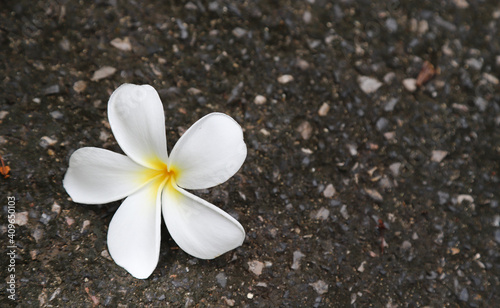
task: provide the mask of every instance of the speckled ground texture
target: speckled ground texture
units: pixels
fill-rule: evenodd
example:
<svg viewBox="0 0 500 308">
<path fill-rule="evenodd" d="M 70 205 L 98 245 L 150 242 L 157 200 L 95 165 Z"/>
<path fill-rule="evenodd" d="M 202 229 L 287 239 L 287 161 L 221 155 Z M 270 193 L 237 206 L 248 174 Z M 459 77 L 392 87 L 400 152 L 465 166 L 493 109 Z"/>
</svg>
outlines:
<svg viewBox="0 0 500 308">
<path fill-rule="evenodd" d="M 203 307 L 421 307 L 491 307 L 500 301 L 500 248 L 500 85 L 500 7 L 497 1 L 464 0 L 442 1 L 354 1 L 350 0 L 256 1 L 17 1 L 7 0 L 0 3 L 0 154 L 11 169 L 9 179 L 1 178 L 1 301 L 22 307 L 136 307 L 140 306 Z M 147 280 L 135 279 L 110 259 L 105 246 L 108 225 L 120 202 L 101 205 L 83 205 L 72 202 L 61 185 L 71 153 L 80 147 L 93 146 L 121 152 L 108 125 L 106 107 L 110 93 L 122 83 L 150 84 L 158 90 L 164 104 L 169 149 L 192 122 L 213 111 L 228 113 L 242 125 L 249 154 L 241 170 L 225 184 L 195 193 L 236 217 L 248 233 L 242 246 L 210 262 L 191 257 L 178 248 L 163 224 L 160 263 Z M 10 195 L 16 198 L 15 245 L 16 301 L 7 300 L 8 234 L 7 199 Z"/>
</svg>

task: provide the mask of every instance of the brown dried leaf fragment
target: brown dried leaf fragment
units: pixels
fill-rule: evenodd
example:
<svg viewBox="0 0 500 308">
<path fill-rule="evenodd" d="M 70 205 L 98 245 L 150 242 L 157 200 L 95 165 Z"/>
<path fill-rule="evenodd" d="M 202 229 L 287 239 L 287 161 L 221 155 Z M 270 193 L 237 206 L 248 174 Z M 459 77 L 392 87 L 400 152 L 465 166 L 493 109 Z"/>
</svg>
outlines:
<svg viewBox="0 0 500 308">
<path fill-rule="evenodd" d="M 418 75 L 416 83 L 417 87 L 420 87 L 429 81 L 437 72 L 433 64 L 426 60 L 423 64 L 422 68 Z"/>
</svg>

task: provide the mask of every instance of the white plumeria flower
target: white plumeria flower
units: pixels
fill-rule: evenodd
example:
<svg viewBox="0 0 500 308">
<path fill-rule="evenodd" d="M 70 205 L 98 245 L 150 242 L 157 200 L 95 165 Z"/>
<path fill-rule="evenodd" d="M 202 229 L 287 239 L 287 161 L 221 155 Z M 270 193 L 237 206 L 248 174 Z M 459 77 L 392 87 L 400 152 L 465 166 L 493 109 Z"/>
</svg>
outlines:
<svg viewBox="0 0 500 308">
<path fill-rule="evenodd" d="M 240 125 L 229 116 L 221 113 L 211 113 L 200 119 L 182 135 L 168 157 L 167 152 L 165 121 L 163 106 L 158 94 L 152 86 L 125 84 L 114 91 L 108 103 L 108 117 L 113 134 L 126 156 L 103 149 L 88 147 L 79 149 L 72 154 L 63 184 L 67 192 L 75 202 L 89 204 L 102 204 L 126 198 L 113 216 L 109 226 L 107 240 L 109 252 L 115 262 L 137 278 L 144 279 L 150 276 L 158 264 L 161 233 L 161 212 L 170 234 L 180 248 L 192 256 L 203 259 L 212 259 L 241 245 L 245 237 L 245 231 L 239 222 L 218 207 L 184 190 L 209 188 L 224 182 L 238 171 L 246 158 L 247 150 Z"/>
</svg>

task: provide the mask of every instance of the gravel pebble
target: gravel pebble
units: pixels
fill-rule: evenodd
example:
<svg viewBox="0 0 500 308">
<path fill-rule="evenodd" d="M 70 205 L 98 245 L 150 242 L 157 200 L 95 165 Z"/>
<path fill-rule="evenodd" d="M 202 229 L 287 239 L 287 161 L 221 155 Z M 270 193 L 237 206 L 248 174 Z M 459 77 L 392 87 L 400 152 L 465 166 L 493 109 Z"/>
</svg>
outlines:
<svg viewBox="0 0 500 308">
<path fill-rule="evenodd" d="M 409 241 L 403 241 L 402 246 L 401 244 L 401 249 L 406 250 L 410 249 L 412 246 L 411 242 Z"/>
<path fill-rule="evenodd" d="M 389 125 L 389 121 L 386 118 L 382 117 L 383 118 L 379 118 L 376 123 L 376 127 L 379 132 L 383 132 L 387 129 Z"/>
<path fill-rule="evenodd" d="M 387 18 L 385 24 L 386 28 L 392 33 L 396 32 L 398 30 L 398 26 L 397 21 L 393 18 Z"/>
<path fill-rule="evenodd" d="M 374 200 L 374 201 L 381 202 L 383 201 L 383 197 L 382 196 L 378 191 L 373 189 L 369 189 L 365 188 L 364 190 L 366 194 Z"/>
<path fill-rule="evenodd" d="M 9 113 L 8 111 L 0 111 L 0 120 L 3 120 Z"/>
<path fill-rule="evenodd" d="M 233 35 L 238 38 L 241 38 L 247 35 L 248 31 L 240 27 L 237 27 L 233 29 L 232 32 Z"/>
<path fill-rule="evenodd" d="M 116 38 L 111 41 L 110 44 L 114 47 L 120 50 L 125 51 L 130 51 L 132 50 L 132 46 L 128 37 L 124 37 L 123 39 L 121 38 Z"/>
<path fill-rule="evenodd" d="M 459 296 L 459 300 L 465 302 L 467 302 L 469 299 L 469 294 L 467 288 L 463 288 L 460 293 Z"/>
<path fill-rule="evenodd" d="M 55 145 L 57 143 L 57 139 L 53 139 L 47 136 L 43 136 L 39 144 L 42 148 L 47 148 L 47 147 Z"/>
<path fill-rule="evenodd" d="M 407 91 L 411 92 L 415 92 L 417 88 L 417 80 L 414 78 L 407 78 L 402 81 L 403 85 Z"/>
<path fill-rule="evenodd" d="M 52 217 L 51 216 L 44 213 L 42 213 L 42 214 L 39 221 L 43 223 L 45 225 L 47 225 L 50 221 Z"/>
<path fill-rule="evenodd" d="M 500 244 L 500 229 L 496 229 L 498 230 L 495 230 L 494 234 L 494 238 L 495 242 L 498 242 L 496 243 Z"/>
<path fill-rule="evenodd" d="M 257 105 L 262 105 L 266 103 L 267 101 L 266 97 L 265 97 L 261 95 L 257 95 L 254 100 L 254 103 Z"/>
<path fill-rule="evenodd" d="M 43 228 L 42 230 L 40 227 L 37 227 L 32 233 L 33 238 L 34 238 L 37 243 L 41 240 L 44 234 Z"/>
<path fill-rule="evenodd" d="M 342 216 L 345 220 L 348 220 L 349 219 L 349 215 L 347 209 L 347 205 L 343 204 L 340 210 L 340 212 Z"/>
<path fill-rule="evenodd" d="M 389 168 L 394 177 L 398 177 L 400 173 L 400 171 L 402 164 L 399 162 L 397 162 L 390 165 Z"/>
<path fill-rule="evenodd" d="M 223 288 L 225 288 L 227 284 L 227 277 L 225 273 L 223 272 L 221 272 L 216 275 L 216 280 L 219 285 Z"/>
<path fill-rule="evenodd" d="M 257 260 L 253 260 L 248 262 L 247 263 L 249 267 L 249 271 L 258 276 L 262 274 L 262 271 L 264 267 L 264 263 L 261 262 Z"/>
<path fill-rule="evenodd" d="M 324 207 L 321 207 L 318 211 L 312 214 L 312 217 L 315 219 L 320 220 L 324 220 L 328 219 L 330 212 L 329 210 Z"/>
<path fill-rule="evenodd" d="M 87 87 L 87 82 L 83 80 L 78 80 L 80 81 L 76 81 L 73 85 L 73 88 L 75 92 L 80 93 L 84 92 Z"/>
<path fill-rule="evenodd" d="M 358 83 L 361 89 L 364 93 L 369 94 L 376 92 L 383 84 L 375 78 L 366 76 L 359 76 L 358 79 Z"/>
<path fill-rule="evenodd" d="M 59 85 L 55 84 L 57 85 L 52 85 L 44 89 L 42 93 L 45 95 L 50 95 L 59 94 L 61 90 L 60 89 Z"/>
<path fill-rule="evenodd" d="M 448 152 L 447 151 L 439 150 L 433 150 L 432 152 L 431 161 L 440 163 L 448 154 Z"/>
<path fill-rule="evenodd" d="M 308 284 L 313 287 L 316 292 L 320 295 L 324 294 L 328 292 L 328 284 L 326 283 L 322 280 L 319 280 L 313 283 Z"/>
<path fill-rule="evenodd" d="M 28 222 L 29 212 L 25 211 L 24 212 L 20 212 L 16 213 L 15 220 L 15 224 L 17 224 L 19 226 L 23 226 L 27 224 Z"/>
<path fill-rule="evenodd" d="M 63 118 L 64 117 L 63 113 L 57 110 L 55 111 L 50 112 L 51 117 L 54 119 L 59 120 Z"/>
<path fill-rule="evenodd" d="M 361 273 L 365 271 L 365 265 L 367 262 L 368 261 L 363 261 L 357 269 L 357 271 Z"/>
<path fill-rule="evenodd" d="M 298 270 L 300 267 L 300 262 L 303 257 L 305 257 L 305 255 L 300 251 L 294 251 L 293 256 L 293 262 L 291 268 L 294 270 Z"/>
<path fill-rule="evenodd" d="M 384 104 L 384 111 L 388 112 L 392 112 L 397 103 L 398 103 L 399 99 L 395 98 L 392 98 Z"/>
<path fill-rule="evenodd" d="M 307 121 L 305 121 L 301 123 L 297 129 L 297 130 L 300 134 L 302 138 L 302 139 L 307 140 L 312 136 L 313 128 L 309 122 Z"/>
<path fill-rule="evenodd" d="M 323 192 L 323 196 L 326 198 L 331 198 L 335 195 L 336 191 L 333 185 L 334 184 L 330 184 L 332 183 L 328 184 Z"/>
<path fill-rule="evenodd" d="M 448 193 L 440 191 L 437 192 L 438 196 L 439 204 L 442 205 L 446 204 L 448 201 L 450 197 L 450 195 Z"/>
<path fill-rule="evenodd" d="M 99 69 L 95 71 L 91 79 L 93 81 L 99 81 L 99 80 L 107 78 L 114 74 L 116 72 L 116 68 L 109 66 L 104 66 Z"/>
<path fill-rule="evenodd" d="M 330 109 L 330 108 L 329 104 L 325 102 L 326 103 L 323 103 L 320 107 L 318 111 L 318 115 L 321 116 L 326 116 L 328 112 Z"/>
<path fill-rule="evenodd" d="M 294 77 L 291 75 L 285 74 L 287 75 L 283 75 L 277 78 L 278 82 L 282 84 L 286 84 L 294 80 Z"/>
</svg>

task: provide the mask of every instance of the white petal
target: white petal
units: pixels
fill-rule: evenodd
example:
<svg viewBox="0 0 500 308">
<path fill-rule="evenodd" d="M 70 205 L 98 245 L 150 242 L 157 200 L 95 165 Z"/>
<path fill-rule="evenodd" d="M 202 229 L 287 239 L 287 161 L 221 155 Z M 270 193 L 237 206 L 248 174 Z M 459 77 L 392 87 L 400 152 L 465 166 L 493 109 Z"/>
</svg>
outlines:
<svg viewBox="0 0 500 308">
<path fill-rule="evenodd" d="M 70 158 L 69 167 L 63 181 L 63 186 L 74 201 L 79 203 L 94 204 L 98 204 L 110 202 L 122 199 L 139 189 L 147 183 L 147 179 L 153 177 L 155 171 L 144 167 L 136 163 L 126 156 L 103 149 L 89 147 L 76 150 Z"/>
<path fill-rule="evenodd" d="M 170 182 L 164 187 L 162 198 L 162 210 L 164 219 L 170 234 L 179 247 L 187 253 L 198 258 L 205 259 L 212 259 L 239 246 L 243 243 L 245 236 L 245 232 L 240 223 L 224 211 L 204 200 L 187 192 L 181 188 Z"/>
<path fill-rule="evenodd" d="M 161 189 L 163 185 L 159 180 L 155 180 L 137 192 L 125 199 L 125 200 L 114 215 L 109 226 L 107 238 L 108 249 L 111 256 L 116 263 L 125 269 L 132 275 L 137 278 L 142 279 L 148 278 L 157 266 L 159 256 L 161 233 Z"/>
<path fill-rule="evenodd" d="M 176 171 L 176 183 L 181 187 L 189 189 L 202 189 L 212 187 L 226 181 L 237 172 L 245 160 L 247 153 L 247 149 L 243 139 L 243 133 L 239 124 L 229 116 L 219 113 L 211 113 L 194 123 L 182 136 L 173 148 L 170 158 L 169 167 Z"/>
<path fill-rule="evenodd" d="M 108 112 L 109 122 L 115 138 L 122 149 L 131 159 L 144 166 L 156 169 L 162 169 L 168 160 L 167 153 L 164 110 L 158 94 L 154 88 L 148 85 L 142 85 L 124 84 L 114 91 L 109 100 L 108 107 Z"/>
</svg>

